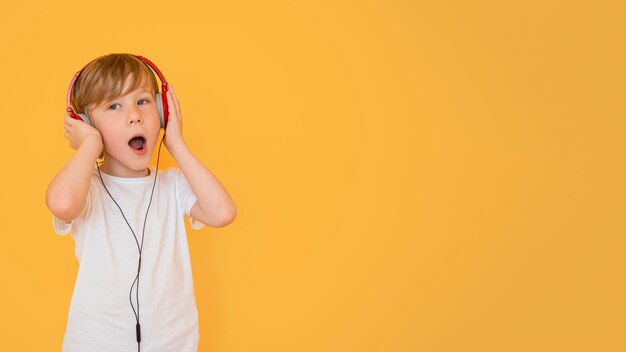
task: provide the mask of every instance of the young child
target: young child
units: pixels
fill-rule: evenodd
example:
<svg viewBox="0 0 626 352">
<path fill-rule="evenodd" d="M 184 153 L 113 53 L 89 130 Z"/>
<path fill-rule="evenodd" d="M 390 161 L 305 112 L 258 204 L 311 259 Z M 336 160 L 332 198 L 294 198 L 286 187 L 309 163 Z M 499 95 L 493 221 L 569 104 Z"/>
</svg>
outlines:
<svg viewBox="0 0 626 352">
<path fill-rule="evenodd" d="M 199 229 L 204 226 L 221 227 L 233 221 L 236 215 L 236 206 L 216 177 L 192 154 L 183 137 L 179 103 L 171 86 L 167 86 L 167 123 L 162 141 L 179 166 L 162 171 L 149 165 L 163 123 L 159 113 L 158 87 L 155 72 L 164 81 L 161 74 L 152 63 L 142 57 L 126 54 L 110 54 L 98 58 L 87 65 L 70 88 L 72 112 L 85 115 L 87 122 L 73 118 L 71 112 L 65 115 L 65 135 L 76 152 L 49 184 L 46 196 L 47 205 L 53 214 L 54 229 L 59 235 L 72 231 L 79 268 L 68 316 L 63 351 L 126 351 L 141 350 L 145 352 L 198 351 L 198 322 L 184 216 L 188 216 L 192 228 Z"/>
</svg>

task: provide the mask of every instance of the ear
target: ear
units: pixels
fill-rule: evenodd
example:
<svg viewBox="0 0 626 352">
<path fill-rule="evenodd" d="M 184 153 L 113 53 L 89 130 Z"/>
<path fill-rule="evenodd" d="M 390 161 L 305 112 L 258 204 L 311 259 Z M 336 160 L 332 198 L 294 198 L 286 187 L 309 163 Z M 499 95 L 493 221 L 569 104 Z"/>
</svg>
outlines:
<svg viewBox="0 0 626 352">
<path fill-rule="evenodd" d="M 156 103 L 160 121 L 160 125 L 162 129 L 165 127 L 164 117 L 164 113 L 162 97 L 161 93 L 157 92 L 156 94 L 155 92 L 155 103 Z"/>
</svg>

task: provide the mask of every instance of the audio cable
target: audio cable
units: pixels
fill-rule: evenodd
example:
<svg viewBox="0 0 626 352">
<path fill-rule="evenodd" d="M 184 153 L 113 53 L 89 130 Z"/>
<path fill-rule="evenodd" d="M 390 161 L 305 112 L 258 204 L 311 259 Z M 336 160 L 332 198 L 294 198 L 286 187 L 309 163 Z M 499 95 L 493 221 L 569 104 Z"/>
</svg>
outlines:
<svg viewBox="0 0 626 352">
<path fill-rule="evenodd" d="M 98 162 L 96 164 L 103 187 L 120 211 L 134 238 L 137 246 L 139 255 L 137 273 L 129 292 L 129 298 L 130 304 L 136 319 L 136 338 L 138 346 L 138 352 L 140 352 L 141 334 L 141 330 L 139 318 L 139 277 L 141 266 L 142 253 L 144 237 L 148 214 L 152 201 L 157 178 L 161 147 L 166 134 L 164 133 L 159 146 L 155 171 L 154 180 L 147 209 L 145 215 L 140 244 L 136 235 L 120 207 L 111 194 L 104 183 Z M 132 295 L 132 291 L 135 286 L 136 283 L 136 297 L 137 307 L 133 306 Z"/>
</svg>

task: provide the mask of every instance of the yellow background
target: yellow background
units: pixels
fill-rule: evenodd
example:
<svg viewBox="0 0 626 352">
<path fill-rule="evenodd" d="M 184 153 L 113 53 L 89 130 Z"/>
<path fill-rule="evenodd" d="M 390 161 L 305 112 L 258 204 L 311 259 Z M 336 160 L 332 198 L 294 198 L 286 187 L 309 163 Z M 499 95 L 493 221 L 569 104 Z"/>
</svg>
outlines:
<svg viewBox="0 0 626 352">
<path fill-rule="evenodd" d="M 0 10 L 2 136 L 0 140 L 0 269 L 0 351 L 60 351 L 77 266 L 72 238 L 56 236 L 44 199 L 47 184 L 73 153 L 63 135 L 62 123 L 67 86 L 73 74 L 94 57 L 113 52 L 132 52 L 153 60 L 176 89 L 182 107 L 185 137 L 193 152 L 216 174 L 238 205 L 238 217 L 230 226 L 189 232 L 200 323 L 200 351 L 224 352 L 457 351 L 626 351 L 626 225 L 625 149 L 626 9 L 622 1 L 147 1 L 51 1 L 5 1 Z M 163 151 L 162 168 L 174 165 L 173 158 Z"/>
</svg>

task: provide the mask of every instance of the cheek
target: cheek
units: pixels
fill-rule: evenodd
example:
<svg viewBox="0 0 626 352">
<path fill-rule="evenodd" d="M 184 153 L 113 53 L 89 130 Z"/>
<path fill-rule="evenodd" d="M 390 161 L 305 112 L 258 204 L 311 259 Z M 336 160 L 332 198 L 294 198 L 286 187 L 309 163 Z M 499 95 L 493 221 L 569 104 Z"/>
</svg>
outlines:
<svg viewBox="0 0 626 352">
<path fill-rule="evenodd" d="M 105 149 L 114 145 L 119 141 L 120 137 L 120 128 L 112 125 L 113 124 L 102 124 L 98 125 L 97 129 L 100 133 Z"/>
<path fill-rule="evenodd" d="M 149 126 L 147 126 L 146 125 L 147 129 L 146 131 L 149 137 L 149 142 L 153 148 L 159 142 L 160 130 L 161 132 L 160 121 L 158 114 L 155 119 L 150 122 Z"/>
<path fill-rule="evenodd" d="M 146 122 L 146 126 L 145 126 L 149 131 L 149 133 L 154 133 L 154 132 L 158 133 L 160 128 L 160 119 L 159 115 L 155 111 L 155 114 L 150 116 L 148 120 L 144 121 Z"/>
<path fill-rule="evenodd" d="M 101 132 L 104 148 L 109 150 L 117 148 L 117 144 L 119 144 L 119 138 L 115 138 L 117 137 L 108 133 L 103 133 L 101 130 Z"/>
<path fill-rule="evenodd" d="M 160 119 L 158 111 L 155 106 L 151 106 L 149 110 L 145 115 L 145 121 L 143 122 L 149 123 L 151 126 L 156 124 L 159 128 L 160 126 Z"/>
</svg>

